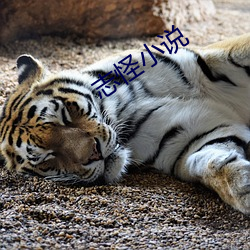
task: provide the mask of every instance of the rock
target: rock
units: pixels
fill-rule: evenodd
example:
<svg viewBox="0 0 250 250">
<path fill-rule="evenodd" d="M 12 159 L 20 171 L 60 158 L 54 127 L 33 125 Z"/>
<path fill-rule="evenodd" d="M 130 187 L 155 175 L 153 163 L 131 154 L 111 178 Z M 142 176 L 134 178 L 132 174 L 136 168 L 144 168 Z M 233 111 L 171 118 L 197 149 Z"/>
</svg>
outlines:
<svg viewBox="0 0 250 250">
<path fill-rule="evenodd" d="M 167 30 L 171 30 L 171 26 L 174 24 L 178 27 L 185 25 L 189 25 L 193 23 L 207 20 L 212 19 L 216 12 L 215 7 L 212 0 L 187 0 L 183 1 L 169 0 L 168 1 L 164 0 L 155 0 L 155 4 L 153 9 L 155 15 L 160 16 L 164 22 L 165 26 Z"/>
<path fill-rule="evenodd" d="M 97 0 L 93 1 L 79 0 L 46 0 L 42 1 L 38 0 L 30 0 L 26 1 L 18 0 L 1 0 L 0 5 L 0 45 L 17 39 L 32 38 L 44 35 L 61 35 L 76 34 L 88 38 L 97 40 L 104 39 L 113 39 L 129 37 L 139 37 L 143 35 L 155 35 L 163 32 L 164 29 L 171 27 L 172 24 L 180 24 L 184 21 L 189 21 L 190 17 L 199 20 L 205 16 L 207 12 L 202 0 L 187 0 L 180 4 L 174 0 L 159 0 L 151 1 L 139 0 L 135 1 L 127 0 Z M 206 4 L 212 4 L 212 0 L 205 0 Z"/>
</svg>

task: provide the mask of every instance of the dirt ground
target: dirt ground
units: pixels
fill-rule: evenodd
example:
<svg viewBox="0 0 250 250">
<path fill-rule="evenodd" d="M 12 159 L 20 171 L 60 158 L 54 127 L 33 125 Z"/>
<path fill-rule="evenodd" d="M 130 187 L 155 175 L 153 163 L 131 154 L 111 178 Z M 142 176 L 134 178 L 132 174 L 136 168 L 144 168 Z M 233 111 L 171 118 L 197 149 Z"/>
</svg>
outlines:
<svg viewBox="0 0 250 250">
<path fill-rule="evenodd" d="M 170 249 L 250 249 L 250 218 L 234 210 L 222 202 L 216 194 L 200 185 L 181 182 L 171 177 L 161 175 L 152 171 L 143 171 L 139 169 L 127 176 L 118 185 L 83 188 L 72 188 L 64 187 L 33 177 L 25 177 L 9 173 L 4 169 L 0 169 L 0 249 Z M 79 69 L 97 60 L 124 49 L 137 48 L 141 47 L 143 43 L 152 44 L 157 44 L 157 39 L 153 38 L 130 39 L 119 41 L 98 41 L 93 44 L 83 39 L 75 37 L 56 38 L 50 37 L 45 37 L 33 40 L 17 42 L 0 47 L 0 106 L 15 86 L 17 80 L 15 63 L 16 59 L 20 54 L 27 53 L 39 58 L 53 71 L 72 68 Z M 217 12 L 210 21 L 193 24 L 187 24 L 179 28 L 192 45 L 205 45 L 232 36 L 250 32 L 250 0 L 215 0 Z"/>
</svg>

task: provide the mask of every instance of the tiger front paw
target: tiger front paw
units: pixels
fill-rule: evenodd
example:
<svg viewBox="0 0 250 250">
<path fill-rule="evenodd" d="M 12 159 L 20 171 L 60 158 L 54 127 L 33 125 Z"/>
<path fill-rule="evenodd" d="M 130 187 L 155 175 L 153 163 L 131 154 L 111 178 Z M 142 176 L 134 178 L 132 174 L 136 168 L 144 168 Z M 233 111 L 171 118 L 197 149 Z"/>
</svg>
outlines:
<svg viewBox="0 0 250 250">
<path fill-rule="evenodd" d="M 250 214 L 250 162 L 244 159 L 238 159 L 238 156 L 234 156 L 230 155 L 232 156 L 226 158 L 225 161 L 219 161 L 220 164 L 217 165 L 214 161 L 210 164 L 209 169 L 209 173 L 206 181 L 209 186 L 216 191 L 223 200 L 231 206 L 245 214 Z"/>
</svg>

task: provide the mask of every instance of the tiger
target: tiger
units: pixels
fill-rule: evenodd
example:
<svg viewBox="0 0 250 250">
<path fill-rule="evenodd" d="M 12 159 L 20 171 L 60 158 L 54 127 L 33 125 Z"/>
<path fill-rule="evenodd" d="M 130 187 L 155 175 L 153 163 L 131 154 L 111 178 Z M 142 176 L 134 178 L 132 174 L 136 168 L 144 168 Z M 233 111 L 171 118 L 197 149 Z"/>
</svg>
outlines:
<svg viewBox="0 0 250 250">
<path fill-rule="evenodd" d="M 249 105 L 250 93 L 250 33 L 205 46 L 179 48 L 177 54 L 150 52 L 144 48 L 125 51 L 103 59 L 80 70 L 63 70 L 54 74 L 39 60 L 27 54 L 22 55 L 17 59 L 18 79 L 17 87 L 5 102 L 0 121 L 0 154 L 5 160 L 5 167 L 11 171 L 26 174 L 37 175 L 46 179 L 68 185 L 77 185 L 86 186 L 115 184 L 126 174 L 128 169 L 136 165 L 151 167 L 164 174 L 172 175 L 183 181 L 200 183 L 218 193 L 222 200 L 244 214 L 250 214 L 250 109 Z M 133 67 L 130 74 L 117 74 L 114 70 L 114 66 L 130 54 Z M 101 96 L 96 85 L 101 79 L 106 79 L 105 91 L 117 90 L 111 95 Z"/>
</svg>

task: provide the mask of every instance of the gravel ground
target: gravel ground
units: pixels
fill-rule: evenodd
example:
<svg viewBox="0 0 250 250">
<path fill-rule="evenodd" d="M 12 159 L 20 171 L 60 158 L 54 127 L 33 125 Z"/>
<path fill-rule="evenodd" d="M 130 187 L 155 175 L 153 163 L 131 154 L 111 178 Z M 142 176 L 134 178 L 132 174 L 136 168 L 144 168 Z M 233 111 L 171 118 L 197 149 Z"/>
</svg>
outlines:
<svg viewBox="0 0 250 250">
<path fill-rule="evenodd" d="M 25 177 L 9 173 L 4 169 L 0 169 L 1 192 L 0 201 L 0 249 L 167 249 L 250 249 L 250 218 L 235 211 L 220 200 L 216 194 L 199 185 L 183 183 L 171 177 L 161 175 L 153 171 L 137 170 L 124 177 L 123 181 L 117 185 L 85 188 L 71 188 L 65 187 L 33 177 Z M 85 40 L 74 37 L 58 38 L 44 37 L 35 41 L 31 40 L 14 43 L 0 47 L 0 106 L 16 84 L 16 74 L 15 61 L 17 56 L 23 53 L 29 53 L 39 58 L 49 66 L 52 71 L 71 68 L 79 69 L 99 59 L 118 51 L 131 48 L 139 48 L 143 43 L 152 44 L 160 44 L 155 38 L 147 39 L 136 39 L 110 42 L 97 41 L 93 44 Z M 250 1 L 222 0 L 216 0 L 217 14 L 208 22 L 187 25 L 179 28 L 189 40 L 191 45 L 203 45 L 235 35 L 239 35 L 250 31 Z"/>
</svg>

